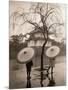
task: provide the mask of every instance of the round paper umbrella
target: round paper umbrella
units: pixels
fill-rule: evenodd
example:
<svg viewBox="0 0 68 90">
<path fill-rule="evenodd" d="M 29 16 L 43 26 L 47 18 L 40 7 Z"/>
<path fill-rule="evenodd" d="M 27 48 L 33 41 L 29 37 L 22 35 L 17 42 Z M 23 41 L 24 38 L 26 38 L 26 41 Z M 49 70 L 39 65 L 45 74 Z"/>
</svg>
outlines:
<svg viewBox="0 0 68 90">
<path fill-rule="evenodd" d="M 53 46 L 49 48 L 48 48 L 46 52 L 45 53 L 47 56 L 51 58 L 51 57 L 55 57 L 59 54 L 60 50 L 61 49 L 57 46 Z"/>
<path fill-rule="evenodd" d="M 18 54 L 18 58 L 17 56 L 19 62 L 22 63 L 29 63 L 27 62 L 31 61 L 32 57 L 33 59 L 34 53 L 34 49 L 32 48 L 26 48 L 22 49 Z"/>
</svg>

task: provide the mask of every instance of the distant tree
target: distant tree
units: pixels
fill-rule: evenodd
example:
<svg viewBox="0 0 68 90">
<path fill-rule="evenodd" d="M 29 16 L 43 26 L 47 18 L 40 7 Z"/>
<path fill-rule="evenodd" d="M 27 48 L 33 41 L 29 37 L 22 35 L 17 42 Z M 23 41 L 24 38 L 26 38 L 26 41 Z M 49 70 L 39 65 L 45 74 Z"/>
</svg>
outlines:
<svg viewBox="0 0 68 90">
<path fill-rule="evenodd" d="M 15 49 L 15 51 L 18 47 L 19 42 L 18 35 L 12 35 L 11 38 L 12 38 L 12 42 L 13 46 Z"/>
</svg>

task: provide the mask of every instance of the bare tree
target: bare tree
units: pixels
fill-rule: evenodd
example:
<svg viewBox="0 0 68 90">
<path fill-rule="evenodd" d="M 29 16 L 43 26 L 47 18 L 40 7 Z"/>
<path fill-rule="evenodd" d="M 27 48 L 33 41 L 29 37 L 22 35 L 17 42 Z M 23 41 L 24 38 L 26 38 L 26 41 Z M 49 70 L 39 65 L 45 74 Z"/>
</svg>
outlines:
<svg viewBox="0 0 68 90">
<path fill-rule="evenodd" d="M 45 45 L 47 44 L 49 36 L 48 36 L 50 32 L 54 33 L 56 36 L 56 29 L 57 31 L 56 27 L 59 27 L 64 25 L 63 21 L 61 16 L 63 15 L 59 14 L 58 10 L 60 10 L 58 6 L 58 8 L 56 7 L 52 7 L 52 4 L 50 7 L 50 4 L 36 3 L 35 2 L 35 6 L 33 3 L 29 9 L 29 12 L 26 12 L 25 14 L 24 10 L 24 8 L 22 12 L 16 12 L 14 16 L 15 16 L 15 17 L 13 24 L 14 25 L 16 24 L 14 24 L 16 20 L 18 20 L 22 19 L 22 23 L 18 26 L 20 27 L 27 23 L 31 24 L 32 25 L 32 29 L 36 32 L 36 31 L 40 31 L 42 34 L 44 38 L 45 42 L 43 43 L 41 57 L 41 64 L 40 67 L 42 72 L 43 70 L 43 60 Z M 31 32 L 27 33 L 23 36 L 25 37 L 28 33 L 30 36 Z M 15 26 L 12 27 L 14 28 Z M 38 19 L 39 17 L 39 21 Z"/>
</svg>

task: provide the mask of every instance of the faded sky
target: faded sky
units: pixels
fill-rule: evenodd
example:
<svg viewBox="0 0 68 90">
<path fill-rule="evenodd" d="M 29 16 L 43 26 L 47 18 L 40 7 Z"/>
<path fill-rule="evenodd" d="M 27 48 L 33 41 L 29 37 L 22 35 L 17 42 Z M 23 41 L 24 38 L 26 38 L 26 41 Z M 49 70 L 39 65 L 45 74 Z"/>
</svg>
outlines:
<svg viewBox="0 0 68 90">
<path fill-rule="evenodd" d="M 10 20 L 10 36 L 13 35 L 17 35 L 21 33 L 25 34 L 26 32 L 30 32 L 32 29 L 32 25 L 26 23 L 26 24 L 21 27 L 19 27 L 20 23 L 21 25 L 22 19 L 17 21 L 19 22 L 18 23 L 19 25 L 15 25 L 15 30 L 13 30 L 13 22 L 12 24 L 13 21 L 11 17 Z M 24 12 L 27 13 L 25 12 L 29 12 L 29 8 L 31 7 L 31 2 L 24 2 L 20 1 L 16 1 L 14 2 L 10 2 L 10 17 L 12 13 L 16 11 L 19 11 L 21 13 L 22 12 L 22 8 L 24 8 Z M 51 6 L 56 7 L 58 7 L 59 6 L 61 10 L 61 15 L 59 16 L 62 16 L 64 23 L 65 21 L 65 5 L 63 4 L 51 4 Z M 66 27 L 62 28 L 62 31 L 58 30 L 58 34 L 59 33 L 61 32 L 62 36 L 61 34 L 61 37 L 65 37 L 65 28 Z M 39 17 L 35 19 L 37 19 L 37 22 L 40 18 Z"/>
</svg>

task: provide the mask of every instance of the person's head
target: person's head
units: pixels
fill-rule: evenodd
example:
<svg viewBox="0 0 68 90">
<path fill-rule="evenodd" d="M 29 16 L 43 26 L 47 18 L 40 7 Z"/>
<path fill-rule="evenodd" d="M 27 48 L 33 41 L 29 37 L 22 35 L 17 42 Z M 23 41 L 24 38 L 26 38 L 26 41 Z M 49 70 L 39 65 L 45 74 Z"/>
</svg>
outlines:
<svg viewBox="0 0 68 90">
<path fill-rule="evenodd" d="M 24 51 L 24 55 L 25 54 L 28 52 Z"/>
</svg>

